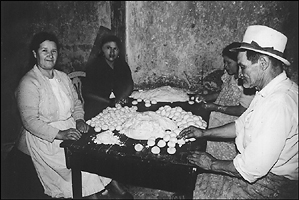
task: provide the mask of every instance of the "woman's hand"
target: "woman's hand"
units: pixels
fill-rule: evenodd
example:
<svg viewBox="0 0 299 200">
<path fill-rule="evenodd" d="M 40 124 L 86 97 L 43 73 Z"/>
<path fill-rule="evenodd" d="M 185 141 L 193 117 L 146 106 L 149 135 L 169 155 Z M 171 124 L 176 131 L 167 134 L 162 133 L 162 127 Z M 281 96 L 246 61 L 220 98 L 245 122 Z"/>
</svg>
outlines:
<svg viewBox="0 0 299 200">
<path fill-rule="evenodd" d="M 196 103 L 206 102 L 206 101 L 203 95 L 199 94 L 195 94 L 194 97 Z"/>
<path fill-rule="evenodd" d="M 60 130 L 56 136 L 55 138 L 61 140 L 78 140 L 80 139 L 82 135 L 77 129 L 71 128 L 70 129 L 64 130 Z"/>
<path fill-rule="evenodd" d="M 82 133 L 86 133 L 88 132 L 90 127 L 88 126 L 90 125 L 86 124 L 84 120 L 80 119 L 78 120 L 76 120 L 76 129 Z"/>
<path fill-rule="evenodd" d="M 187 158 L 189 162 L 194 164 L 206 170 L 211 170 L 211 166 L 214 160 L 215 162 L 217 159 L 213 157 L 213 156 L 208 153 L 204 152 L 194 151 L 196 152 L 191 152 L 191 153 Z"/>
<path fill-rule="evenodd" d="M 199 138 L 204 136 L 204 130 L 201 129 L 194 126 L 190 126 L 186 128 L 181 131 L 177 137 L 178 139 L 185 138 L 183 139 L 194 138 Z"/>
</svg>

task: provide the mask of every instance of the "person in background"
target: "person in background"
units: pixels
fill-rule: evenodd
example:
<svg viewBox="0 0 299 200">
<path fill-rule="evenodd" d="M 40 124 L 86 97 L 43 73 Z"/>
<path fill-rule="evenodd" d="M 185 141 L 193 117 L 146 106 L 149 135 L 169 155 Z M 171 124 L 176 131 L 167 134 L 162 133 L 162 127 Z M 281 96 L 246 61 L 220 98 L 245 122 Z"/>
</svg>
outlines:
<svg viewBox="0 0 299 200">
<path fill-rule="evenodd" d="M 97 57 L 87 66 L 86 71 L 86 77 L 83 81 L 83 95 L 85 102 L 84 108 L 87 114 L 86 119 L 93 117 L 99 113 L 106 105 L 111 104 L 121 103 L 126 103 L 130 94 L 132 93 L 134 85 L 130 68 L 120 50 L 122 49 L 121 42 L 117 36 L 108 34 L 104 36 L 101 43 L 101 49 Z M 112 103 L 110 99 L 111 95 L 115 97 Z"/>
<path fill-rule="evenodd" d="M 254 92 L 248 91 L 249 89 L 243 87 L 238 83 L 239 77 L 239 68 L 237 64 L 237 60 L 238 52 L 231 52 L 230 49 L 239 47 L 242 44 L 239 42 L 233 42 L 225 47 L 222 51 L 222 55 L 224 64 L 224 73 L 221 78 L 222 81 L 221 90 L 222 91 L 211 94 L 203 95 L 196 95 L 196 97 L 201 104 L 204 108 L 211 111 L 209 122 L 209 128 L 216 127 L 227 123 L 232 122 L 238 118 L 248 107 L 254 96 Z M 219 159 L 231 159 L 235 157 L 237 152 L 234 141 L 207 141 L 207 152 Z"/>
<path fill-rule="evenodd" d="M 72 198 L 72 183 L 71 170 L 67 169 L 66 165 L 64 149 L 60 147 L 60 143 L 65 140 L 79 140 L 83 134 L 87 133 L 90 127 L 85 123 L 83 106 L 69 77 L 63 72 L 59 71 L 54 68 L 58 57 L 59 49 L 59 45 L 58 40 L 54 34 L 46 32 L 41 32 L 34 35 L 31 46 L 32 55 L 36 61 L 32 69 L 26 73 L 20 81 L 19 85 L 15 92 L 19 111 L 23 127 L 17 147 L 22 160 L 30 159 L 33 163 L 39 179 L 43 187 L 45 194 L 53 198 Z M 105 188 L 114 183 L 111 179 L 82 171 L 82 192 L 83 196 L 93 199 L 110 196 L 109 192 Z M 124 197 L 122 194 L 118 196 Z M 25 163 L 20 164 L 25 166 Z"/>
<path fill-rule="evenodd" d="M 191 152 L 187 160 L 210 172 L 200 174 L 198 178 L 194 196 L 196 198 L 231 198 L 236 199 L 243 198 L 248 199 L 272 198 L 298 199 L 298 85 L 287 77 L 286 73 L 283 67 L 291 65 L 283 56 L 284 50 L 287 43 L 287 37 L 281 33 L 271 28 L 261 25 L 253 25 L 248 27 L 244 35 L 242 43 L 240 47 L 232 50 L 238 51 L 238 65 L 240 66 L 243 79 L 243 87 L 248 88 L 256 87 L 257 91 L 254 98 L 244 113 L 237 119 L 233 122 L 217 127 L 211 128 L 204 130 L 190 126 L 181 131 L 177 138 L 235 138 L 236 145 L 239 153 L 232 160 L 226 160 L 218 159 L 206 152 Z"/>
</svg>

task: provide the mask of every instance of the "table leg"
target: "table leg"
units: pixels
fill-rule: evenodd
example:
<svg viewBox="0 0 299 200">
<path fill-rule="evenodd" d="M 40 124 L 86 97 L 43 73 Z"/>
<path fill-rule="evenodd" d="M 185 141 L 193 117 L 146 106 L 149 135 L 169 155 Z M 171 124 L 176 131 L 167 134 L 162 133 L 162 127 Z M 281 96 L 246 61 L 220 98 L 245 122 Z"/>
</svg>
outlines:
<svg viewBox="0 0 299 200">
<path fill-rule="evenodd" d="M 73 194 L 73 198 L 76 199 L 82 198 L 82 177 L 81 170 L 75 167 L 71 169 L 72 171 L 72 184 Z"/>
</svg>

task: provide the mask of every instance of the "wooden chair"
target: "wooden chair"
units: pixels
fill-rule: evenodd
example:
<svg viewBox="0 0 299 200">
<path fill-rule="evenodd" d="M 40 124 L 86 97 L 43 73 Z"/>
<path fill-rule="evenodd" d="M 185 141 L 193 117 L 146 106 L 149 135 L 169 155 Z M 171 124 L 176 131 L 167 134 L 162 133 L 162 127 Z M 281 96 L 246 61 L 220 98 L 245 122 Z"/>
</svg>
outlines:
<svg viewBox="0 0 299 200">
<path fill-rule="evenodd" d="M 82 83 L 81 79 L 82 77 L 86 77 L 86 72 L 82 71 L 75 71 L 68 74 L 69 77 L 72 81 L 78 94 L 79 99 L 81 100 L 82 104 L 84 104 L 84 101 L 82 93 Z"/>
</svg>

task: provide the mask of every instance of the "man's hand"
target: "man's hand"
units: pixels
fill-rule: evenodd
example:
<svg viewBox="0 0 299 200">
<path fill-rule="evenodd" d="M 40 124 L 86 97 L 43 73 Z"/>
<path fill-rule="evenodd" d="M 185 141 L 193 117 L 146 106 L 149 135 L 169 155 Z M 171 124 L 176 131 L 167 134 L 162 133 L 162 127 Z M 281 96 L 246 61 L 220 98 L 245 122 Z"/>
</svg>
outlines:
<svg viewBox="0 0 299 200">
<path fill-rule="evenodd" d="M 177 137 L 178 139 L 185 138 L 183 139 L 194 138 L 199 138 L 204 136 L 204 130 L 196 127 L 194 126 L 190 126 L 186 128 L 181 131 Z"/>
<path fill-rule="evenodd" d="M 189 162 L 194 164 L 206 170 L 211 170 L 211 168 L 212 162 L 218 160 L 208 153 L 196 151 L 195 152 L 191 152 L 191 154 L 186 158 L 190 161 Z"/>
<path fill-rule="evenodd" d="M 80 119 L 78 120 L 76 120 L 76 129 L 82 133 L 86 133 L 88 132 L 90 127 L 88 126 L 90 125 L 86 124 L 84 120 Z"/>
</svg>

